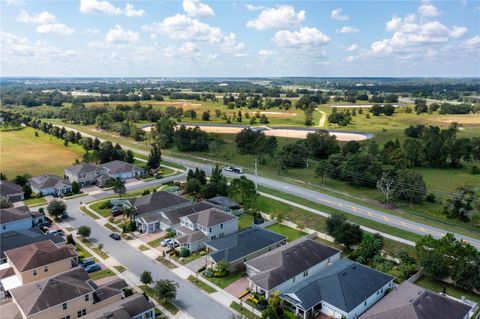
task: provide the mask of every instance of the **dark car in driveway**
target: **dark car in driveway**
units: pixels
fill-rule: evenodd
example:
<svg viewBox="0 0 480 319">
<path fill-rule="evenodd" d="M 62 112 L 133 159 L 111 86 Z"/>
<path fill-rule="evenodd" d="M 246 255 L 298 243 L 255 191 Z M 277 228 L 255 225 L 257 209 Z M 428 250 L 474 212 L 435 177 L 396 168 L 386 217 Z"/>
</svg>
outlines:
<svg viewBox="0 0 480 319">
<path fill-rule="evenodd" d="M 121 238 L 121 236 L 117 233 L 112 233 L 108 236 L 111 238 L 115 240 L 120 240 Z"/>
</svg>

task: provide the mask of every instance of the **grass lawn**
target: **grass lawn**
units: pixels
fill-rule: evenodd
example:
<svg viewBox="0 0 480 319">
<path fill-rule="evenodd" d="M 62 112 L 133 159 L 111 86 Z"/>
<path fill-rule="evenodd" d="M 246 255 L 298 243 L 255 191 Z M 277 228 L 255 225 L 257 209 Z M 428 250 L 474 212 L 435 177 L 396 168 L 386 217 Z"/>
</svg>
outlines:
<svg viewBox="0 0 480 319">
<path fill-rule="evenodd" d="M 118 272 L 122 273 L 127 270 L 126 269 L 125 267 L 121 265 L 116 265 L 118 266 L 113 266 Z"/>
<path fill-rule="evenodd" d="M 288 241 L 292 241 L 306 235 L 306 233 L 296 229 L 280 224 L 278 224 L 278 223 L 268 227 L 266 228 L 268 229 L 279 234 L 286 236 Z"/>
<path fill-rule="evenodd" d="M 137 248 L 141 251 L 145 251 L 150 249 L 150 248 L 144 245 L 141 245 Z"/>
<path fill-rule="evenodd" d="M 81 160 L 83 156 L 84 152 L 81 146 L 72 143 L 65 147 L 62 140 L 42 132 L 38 131 L 39 136 L 35 138 L 35 129 L 27 127 L 16 131 L 2 131 L 0 142 L 0 157 L 2 160 L 2 172 L 9 178 L 27 173 L 33 176 L 44 174 L 53 174 L 63 176 L 64 168 L 68 167 L 77 159 Z M 28 151 L 28 156 L 25 155 Z"/>
<path fill-rule="evenodd" d="M 199 254 L 201 253 L 199 252 L 204 251 L 205 253 L 205 249 L 203 249 L 194 253 L 192 253 L 187 257 L 177 257 L 177 259 L 176 260 L 182 264 L 187 264 L 203 256 Z"/>
<path fill-rule="evenodd" d="M 119 232 L 119 231 L 116 227 L 109 223 L 106 223 L 104 226 L 113 232 Z"/>
<path fill-rule="evenodd" d="M 99 217 L 95 214 L 93 213 L 85 207 L 81 205 L 80 210 L 88 216 L 95 220 L 101 218 Z"/>
<path fill-rule="evenodd" d="M 165 239 L 165 236 L 163 236 L 146 243 L 150 246 L 156 248 L 160 246 L 161 245 L 161 241 Z"/>
<path fill-rule="evenodd" d="M 101 206 L 105 204 L 108 200 L 102 200 L 104 201 L 95 202 L 89 205 L 91 206 L 88 207 L 103 217 L 107 218 L 111 216 L 111 208 L 100 208 Z"/>
<path fill-rule="evenodd" d="M 157 300 L 161 305 L 173 314 L 175 315 L 178 311 L 179 309 L 173 304 L 169 302 L 159 301 Z M 154 296 L 153 290 L 150 286 L 144 285 L 140 285 L 139 288 L 145 292 L 148 296 L 154 299 L 156 299 Z"/>
<path fill-rule="evenodd" d="M 235 272 L 223 277 L 215 278 L 217 277 L 210 277 L 212 278 L 205 277 L 205 278 L 221 288 L 224 288 L 241 278 L 246 274 L 239 272 Z"/>
<path fill-rule="evenodd" d="M 78 241 L 79 240 L 89 248 L 95 252 L 97 254 L 103 259 L 105 259 L 109 258 L 109 255 L 105 252 L 104 251 L 99 249 L 98 246 L 97 246 L 92 243 L 87 239 L 81 238 L 82 237 L 77 237 Z"/>
<path fill-rule="evenodd" d="M 247 309 L 243 306 L 236 302 L 232 302 L 230 305 L 230 307 L 240 313 L 244 318 L 251 319 L 260 319 L 260 317 L 259 317 L 249 310 Z"/>
<path fill-rule="evenodd" d="M 251 227 L 253 223 L 253 217 L 250 215 L 245 213 L 239 216 L 239 229 L 242 230 Z"/>
<path fill-rule="evenodd" d="M 81 244 L 76 243 L 75 245 L 75 249 L 77 252 L 81 260 L 82 259 L 91 257 L 93 256 L 80 245 Z"/>
<path fill-rule="evenodd" d="M 89 276 L 92 280 L 96 280 L 107 277 L 114 276 L 116 275 L 109 269 L 102 269 L 102 270 L 94 272 L 89 274 Z"/>
<path fill-rule="evenodd" d="M 205 291 L 210 294 L 211 293 L 216 292 L 217 290 L 210 286 L 206 284 L 202 281 L 198 279 L 191 275 L 187 278 L 187 279 L 201 289 Z"/>
<path fill-rule="evenodd" d="M 42 205 L 47 203 L 46 199 L 42 197 L 38 198 L 31 198 L 24 201 L 25 205 L 29 206 L 29 207 Z"/>
<path fill-rule="evenodd" d="M 420 279 L 415 282 L 417 285 L 436 292 L 442 292 L 445 287 L 447 294 L 459 299 L 463 296 L 479 304 L 480 304 L 480 295 L 473 292 L 464 290 L 456 287 L 450 284 L 439 281 L 434 280 L 429 278 L 423 275 Z"/>
<path fill-rule="evenodd" d="M 171 269 L 177 268 L 177 266 L 167 259 L 161 256 L 160 256 L 156 258 L 157 261 L 161 263 L 165 266 Z"/>
</svg>

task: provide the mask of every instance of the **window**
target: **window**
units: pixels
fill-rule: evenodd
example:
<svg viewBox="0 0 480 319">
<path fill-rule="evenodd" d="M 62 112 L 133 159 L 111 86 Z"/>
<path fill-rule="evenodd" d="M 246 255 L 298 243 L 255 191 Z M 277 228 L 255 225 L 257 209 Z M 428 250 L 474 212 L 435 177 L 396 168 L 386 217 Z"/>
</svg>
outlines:
<svg viewBox="0 0 480 319">
<path fill-rule="evenodd" d="M 365 301 L 364 303 L 365 307 L 367 305 L 367 301 Z"/>
<path fill-rule="evenodd" d="M 70 319 L 70 315 L 68 315 L 61 318 L 62 319 Z"/>
<path fill-rule="evenodd" d="M 5 230 L 6 229 L 6 225 L 4 225 L 6 224 L 2 225 L 2 229 Z"/>
<path fill-rule="evenodd" d="M 89 295 L 88 294 L 84 296 L 85 301 L 89 301 Z"/>
<path fill-rule="evenodd" d="M 292 279 L 292 282 L 295 282 L 295 278 L 296 280 L 295 275 Z"/>
<path fill-rule="evenodd" d="M 212 232 L 212 228 L 209 228 L 209 232 L 211 233 Z"/>
<path fill-rule="evenodd" d="M 304 277 L 308 275 L 308 270 L 307 270 L 303 272 L 303 275 Z"/>
<path fill-rule="evenodd" d="M 37 272 L 35 268 L 33 271 L 33 276 L 36 276 L 37 274 Z"/>
<path fill-rule="evenodd" d="M 63 303 L 62 305 L 62 309 L 65 310 L 67 309 L 67 303 Z"/>
<path fill-rule="evenodd" d="M 44 272 L 48 272 L 48 265 L 45 265 L 44 268 Z"/>
<path fill-rule="evenodd" d="M 222 225 L 221 223 L 220 228 L 223 229 L 223 224 Z"/>
<path fill-rule="evenodd" d="M 86 315 L 87 311 L 86 313 L 86 309 L 82 309 L 82 310 L 77 311 L 77 317 L 79 318 Z"/>
</svg>

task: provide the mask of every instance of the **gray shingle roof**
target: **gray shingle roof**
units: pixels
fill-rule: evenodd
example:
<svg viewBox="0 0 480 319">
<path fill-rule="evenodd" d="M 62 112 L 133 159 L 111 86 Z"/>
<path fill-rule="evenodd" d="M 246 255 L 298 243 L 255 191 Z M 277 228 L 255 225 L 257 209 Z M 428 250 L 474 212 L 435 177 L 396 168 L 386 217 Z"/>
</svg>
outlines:
<svg viewBox="0 0 480 319">
<path fill-rule="evenodd" d="M 179 207 L 182 205 L 186 205 L 191 202 L 179 196 L 168 192 L 161 191 L 159 192 L 155 192 L 133 199 L 131 203 L 135 208 L 138 215 L 140 215 L 152 212 L 164 210 L 168 208 Z"/>
<path fill-rule="evenodd" d="M 33 229 L 27 230 L 12 231 L 6 232 L 1 234 L 0 239 L 0 248 L 1 258 L 5 258 L 4 252 L 15 248 L 20 247 L 41 241 L 50 240 L 57 244 L 61 243 L 65 241 L 63 237 L 54 235 L 53 234 L 47 235 L 43 233 L 37 228 Z"/>
<path fill-rule="evenodd" d="M 303 282 L 286 291 L 282 296 L 293 297 L 300 301 L 296 301 L 303 309 L 307 310 L 316 305 L 322 301 L 326 302 L 335 307 L 348 313 L 364 302 L 369 297 L 374 294 L 395 278 L 383 273 L 345 258 L 335 262 L 327 268 L 312 276 Z"/>
<path fill-rule="evenodd" d="M 255 284 L 267 290 L 271 290 L 282 283 L 340 252 L 338 250 L 322 244 L 307 238 L 300 239 L 278 248 L 258 257 L 246 262 L 246 264 L 260 271 L 260 272 L 250 277 Z"/>
<path fill-rule="evenodd" d="M 216 225 L 238 218 L 238 217 L 232 215 L 224 212 L 216 208 L 211 208 L 206 210 L 205 210 L 192 214 L 186 216 L 193 224 L 197 224 L 201 225 L 205 227 L 210 227 Z"/>
<path fill-rule="evenodd" d="M 240 208 L 240 205 L 236 202 L 229 198 L 224 196 L 218 196 L 208 199 L 207 200 L 207 201 L 213 203 L 211 204 L 219 205 L 223 207 L 232 208 Z"/>
<path fill-rule="evenodd" d="M 175 239 L 181 244 L 187 243 L 191 244 L 202 240 L 206 238 L 205 234 L 202 232 L 198 230 L 197 230 L 182 236 L 181 236 Z"/>
<path fill-rule="evenodd" d="M 206 244 L 217 251 L 210 254 L 211 258 L 216 262 L 224 259 L 231 262 L 241 259 L 255 252 L 275 244 L 286 240 L 286 237 L 279 234 L 257 226 L 253 226 L 236 234 L 230 235 L 210 242 Z"/>
<path fill-rule="evenodd" d="M 98 168 L 98 166 L 88 163 L 83 163 L 75 165 L 74 165 L 65 169 L 74 174 L 80 174 L 92 172 L 96 171 Z"/>
<path fill-rule="evenodd" d="M 48 188 L 53 187 L 57 189 L 62 188 L 66 186 L 71 186 L 71 183 L 58 176 L 46 174 L 47 175 L 42 175 L 31 178 L 29 180 L 30 185 L 35 188 L 38 189 Z"/>
<path fill-rule="evenodd" d="M 0 209 L 0 224 L 3 224 L 20 220 L 32 218 L 32 214 L 31 213 L 26 206 L 22 206 L 24 207 L 13 207 Z"/>
<path fill-rule="evenodd" d="M 359 318 L 363 319 L 429 319 L 433 318 L 438 319 L 461 319 L 465 317 L 470 310 L 470 306 L 463 303 L 430 291 L 408 282 L 405 282 L 396 287 L 387 295 L 368 310 Z"/>
<path fill-rule="evenodd" d="M 7 196 L 15 194 L 23 193 L 23 190 L 21 186 L 11 182 L 5 180 L 1 180 L 3 181 L 0 181 L 0 195 L 3 196 Z"/>
<path fill-rule="evenodd" d="M 143 169 L 133 164 L 118 160 L 113 161 L 102 164 L 102 167 L 106 168 L 110 174 L 117 174 L 135 171 L 143 171 Z"/>
<path fill-rule="evenodd" d="M 88 314 L 84 319 L 129 319 L 154 308 L 156 306 L 150 301 L 142 294 L 138 294 L 133 296 L 126 298 Z"/>
</svg>

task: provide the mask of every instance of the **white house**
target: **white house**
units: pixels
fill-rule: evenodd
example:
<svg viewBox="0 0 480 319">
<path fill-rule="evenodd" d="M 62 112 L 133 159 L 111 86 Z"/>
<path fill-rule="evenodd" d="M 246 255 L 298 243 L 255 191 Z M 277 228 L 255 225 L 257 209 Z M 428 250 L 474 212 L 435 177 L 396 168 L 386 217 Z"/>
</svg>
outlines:
<svg viewBox="0 0 480 319">
<path fill-rule="evenodd" d="M 302 318 L 316 317 L 321 313 L 332 318 L 340 318 L 353 319 L 357 318 L 378 301 L 386 294 L 387 290 L 394 287 L 393 277 L 358 263 L 352 261 L 346 258 L 344 258 L 331 264 L 324 269 L 298 284 L 284 291 L 281 296 L 294 310 L 297 315 Z"/>
<path fill-rule="evenodd" d="M 245 262 L 248 278 L 250 290 L 261 294 L 268 298 L 272 292 L 277 291 L 283 292 L 314 275 L 340 259 L 340 251 L 307 238 L 302 238 L 270 251 L 260 256 Z"/>
<path fill-rule="evenodd" d="M 50 175 L 46 174 L 46 175 L 37 176 L 29 179 L 29 183 L 31 188 L 33 192 L 38 194 L 59 196 L 63 195 L 72 191 L 71 183 L 69 181 L 65 180 L 60 177 L 54 175 Z"/>
<path fill-rule="evenodd" d="M 228 213 L 226 213 L 217 208 L 212 208 L 192 214 L 180 218 L 180 226 L 176 228 L 177 234 L 177 241 L 182 247 L 186 247 L 192 252 L 194 252 L 205 247 L 205 243 L 229 235 L 236 233 L 238 230 L 238 217 Z"/>
</svg>

